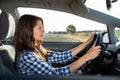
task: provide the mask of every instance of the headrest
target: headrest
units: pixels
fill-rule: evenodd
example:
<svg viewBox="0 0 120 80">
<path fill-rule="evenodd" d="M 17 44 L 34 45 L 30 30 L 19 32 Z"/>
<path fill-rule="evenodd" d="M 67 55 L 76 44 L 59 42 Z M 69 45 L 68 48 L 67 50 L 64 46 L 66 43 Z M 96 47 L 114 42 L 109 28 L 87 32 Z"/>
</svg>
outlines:
<svg viewBox="0 0 120 80">
<path fill-rule="evenodd" d="M 14 36 L 15 30 L 15 22 L 13 16 L 9 13 L 5 12 L 1 12 L 0 17 L 0 40 L 8 39 L 9 38 Z"/>
</svg>

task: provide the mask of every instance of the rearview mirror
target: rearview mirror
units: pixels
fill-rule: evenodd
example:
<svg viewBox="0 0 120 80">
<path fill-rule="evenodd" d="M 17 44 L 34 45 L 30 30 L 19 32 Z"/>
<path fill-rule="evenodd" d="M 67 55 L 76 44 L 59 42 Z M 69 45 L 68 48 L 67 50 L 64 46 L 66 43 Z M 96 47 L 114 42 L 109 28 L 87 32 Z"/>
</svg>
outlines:
<svg viewBox="0 0 120 80">
<path fill-rule="evenodd" d="M 108 10 L 110 10 L 112 6 L 112 3 L 119 1 L 117 0 L 106 0 L 106 6 Z"/>
</svg>

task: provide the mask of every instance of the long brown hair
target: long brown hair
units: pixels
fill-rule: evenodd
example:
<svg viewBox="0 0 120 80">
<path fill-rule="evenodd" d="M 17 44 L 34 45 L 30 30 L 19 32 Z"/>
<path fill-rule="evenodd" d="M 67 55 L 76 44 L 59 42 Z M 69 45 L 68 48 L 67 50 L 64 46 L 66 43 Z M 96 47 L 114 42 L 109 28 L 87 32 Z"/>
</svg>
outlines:
<svg viewBox="0 0 120 80">
<path fill-rule="evenodd" d="M 32 15 L 26 15 L 28 14 L 21 16 L 20 19 L 19 19 L 16 27 L 15 38 L 14 40 L 16 53 L 15 60 L 16 62 L 19 53 L 24 50 L 29 50 L 33 52 L 35 52 L 35 49 L 34 40 L 35 42 L 33 34 L 33 29 L 37 24 L 37 20 L 41 20 L 43 26 L 43 21 L 41 17 L 36 16 Z M 42 47 L 41 43 L 43 42 L 39 42 L 40 45 L 36 48 L 39 49 L 40 53 L 44 55 L 45 58 L 47 55 L 47 50 L 43 47 Z"/>
</svg>

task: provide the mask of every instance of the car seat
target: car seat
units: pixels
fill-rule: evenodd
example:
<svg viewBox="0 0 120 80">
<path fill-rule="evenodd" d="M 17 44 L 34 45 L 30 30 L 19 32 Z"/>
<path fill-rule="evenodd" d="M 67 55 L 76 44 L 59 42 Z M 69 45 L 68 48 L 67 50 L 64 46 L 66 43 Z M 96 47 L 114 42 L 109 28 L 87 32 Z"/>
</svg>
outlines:
<svg viewBox="0 0 120 80">
<path fill-rule="evenodd" d="M 7 74 L 11 75 L 14 74 L 12 75 L 17 74 L 18 74 L 18 73 L 14 66 L 15 51 L 13 44 L 12 43 L 12 42 L 15 31 L 15 22 L 13 17 L 10 13 L 2 11 L 0 15 L 0 75 L 7 75 L 5 74 L 9 75 Z"/>
</svg>

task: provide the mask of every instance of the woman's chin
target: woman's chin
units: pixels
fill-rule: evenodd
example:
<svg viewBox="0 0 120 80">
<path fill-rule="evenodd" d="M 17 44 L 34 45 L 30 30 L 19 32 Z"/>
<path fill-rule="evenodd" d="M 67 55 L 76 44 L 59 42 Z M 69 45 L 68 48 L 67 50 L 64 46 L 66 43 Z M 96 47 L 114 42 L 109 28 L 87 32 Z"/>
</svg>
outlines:
<svg viewBox="0 0 120 80">
<path fill-rule="evenodd" d="M 40 39 L 40 41 L 44 41 L 44 37 L 43 39 Z"/>
</svg>

